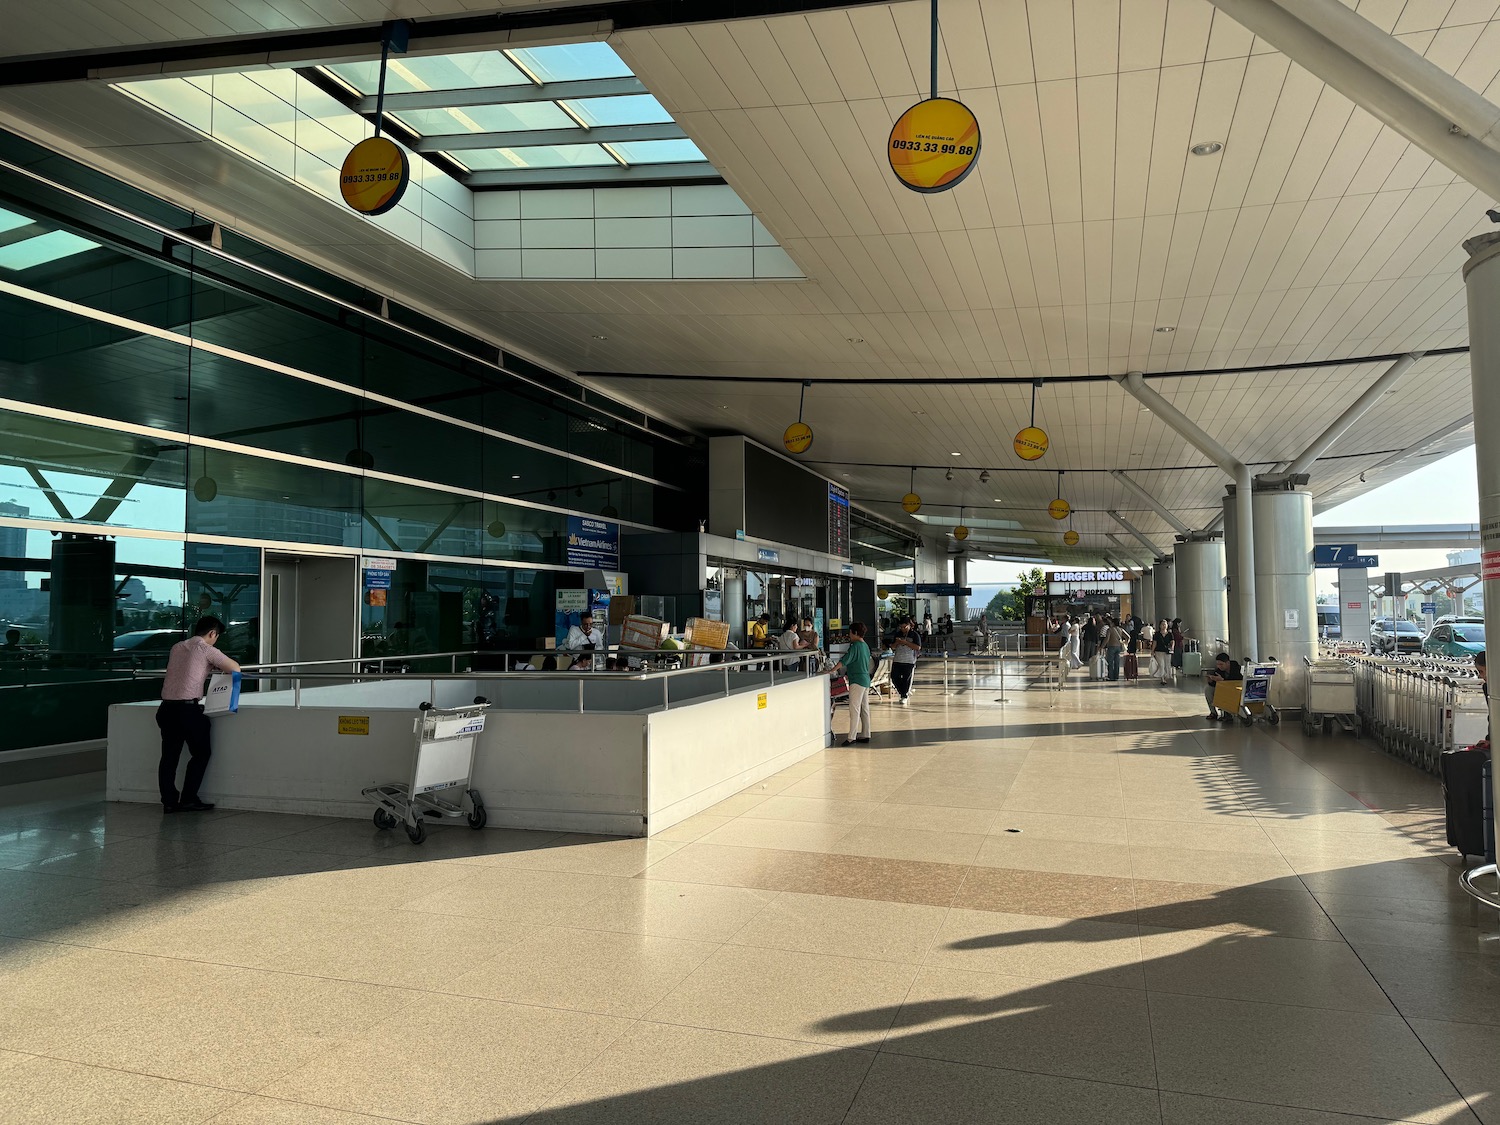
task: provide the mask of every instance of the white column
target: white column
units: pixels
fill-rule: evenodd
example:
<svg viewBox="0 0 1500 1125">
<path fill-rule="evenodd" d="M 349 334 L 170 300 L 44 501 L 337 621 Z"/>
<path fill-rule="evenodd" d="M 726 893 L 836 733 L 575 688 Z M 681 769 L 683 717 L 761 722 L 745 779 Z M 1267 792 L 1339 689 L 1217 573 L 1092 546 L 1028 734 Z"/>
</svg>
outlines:
<svg viewBox="0 0 1500 1125">
<path fill-rule="evenodd" d="M 1468 240 L 1463 245 L 1471 255 L 1464 269 L 1467 290 L 1471 371 L 1481 543 L 1481 573 L 1486 607 L 1500 606 L 1500 441 L 1492 440 L 1500 424 L 1500 232 L 1491 232 Z M 1491 731 L 1500 695 L 1491 692 Z M 1500 830 L 1500 800 L 1494 801 L 1496 826 Z M 1494 782 L 1495 796 L 1500 799 L 1500 778 Z"/>
<path fill-rule="evenodd" d="M 1228 622 L 1224 580 L 1225 554 L 1223 541 L 1218 539 L 1196 539 L 1176 543 L 1174 550 L 1174 563 L 1177 609 L 1175 616 L 1181 617 L 1186 628 L 1199 643 L 1204 653 L 1217 653 L 1228 638 Z"/>
<path fill-rule="evenodd" d="M 1174 563 L 1171 558 L 1161 558 L 1156 560 L 1153 566 L 1153 609 L 1157 618 L 1164 618 L 1170 621 L 1180 616 L 1178 605 L 1176 579 Z"/>
<path fill-rule="evenodd" d="M 956 586 L 963 587 L 968 586 L 967 557 L 963 555 L 955 555 L 953 559 L 953 580 Z M 963 595 L 956 595 L 954 599 L 954 610 L 953 615 L 956 621 L 962 622 L 968 618 L 969 612 L 968 597 Z"/>
<path fill-rule="evenodd" d="M 1341 569 L 1336 573 L 1340 615 L 1340 641 L 1369 644 L 1371 609 L 1368 570 L 1362 569 Z"/>
<path fill-rule="evenodd" d="M 1282 667 L 1271 683 L 1271 702 L 1278 708 L 1302 708 L 1306 698 L 1304 657 L 1315 657 L 1317 636 L 1311 493 L 1305 490 L 1278 488 L 1253 492 L 1255 579 L 1259 649 L 1256 659 L 1277 659 Z"/>
</svg>

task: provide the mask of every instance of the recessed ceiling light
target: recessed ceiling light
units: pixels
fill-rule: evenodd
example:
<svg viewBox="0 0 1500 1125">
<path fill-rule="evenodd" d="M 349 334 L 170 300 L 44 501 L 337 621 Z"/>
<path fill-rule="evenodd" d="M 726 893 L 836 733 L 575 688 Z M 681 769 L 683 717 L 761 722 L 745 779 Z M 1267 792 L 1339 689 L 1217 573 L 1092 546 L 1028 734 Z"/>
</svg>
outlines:
<svg viewBox="0 0 1500 1125">
<path fill-rule="evenodd" d="M 958 457 L 962 455 L 960 452 L 952 452 L 950 455 L 954 457 Z"/>
<path fill-rule="evenodd" d="M 598 335 L 596 334 L 591 337 L 596 340 L 603 341 L 608 339 L 608 337 L 604 335 Z"/>
<path fill-rule="evenodd" d="M 915 415 L 925 415 L 926 412 L 923 410 L 918 409 L 911 412 Z"/>
<path fill-rule="evenodd" d="M 1175 332 L 1175 326 L 1159 326 L 1155 328 L 1155 332 L 1160 333 L 1171 333 Z"/>
<path fill-rule="evenodd" d="M 1224 147 L 1222 143 L 1215 141 L 1198 143 L 1191 146 L 1190 151 L 1193 155 L 1200 156 L 1207 156 L 1215 154 L 1221 151 Z"/>
<path fill-rule="evenodd" d="M 516 480 L 520 479 L 520 475 L 518 474 L 513 474 L 510 479 Z"/>
<path fill-rule="evenodd" d="M 717 409 L 723 410 L 727 410 L 728 406 L 724 404 L 718 404 Z"/>
<path fill-rule="evenodd" d="M 862 344 L 865 340 L 860 337 L 847 337 L 846 341 L 852 344 Z"/>
</svg>

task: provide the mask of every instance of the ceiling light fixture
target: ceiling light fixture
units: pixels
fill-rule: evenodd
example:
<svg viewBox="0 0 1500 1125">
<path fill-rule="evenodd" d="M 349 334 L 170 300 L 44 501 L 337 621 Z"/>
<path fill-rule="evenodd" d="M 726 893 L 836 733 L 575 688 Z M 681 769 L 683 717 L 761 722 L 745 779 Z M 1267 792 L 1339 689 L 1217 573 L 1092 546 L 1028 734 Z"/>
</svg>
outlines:
<svg viewBox="0 0 1500 1125">
<path fill-rule="evenodd" d="M 604 335 L 596 335 L 591 336 L 595 340 L 603 341 L 608 339 L 608 337 Z"/>
<path fill-rule="evenodd" d="M 1159 326 L 1155 328 L 1155 332 L 1160 333 L 1172 333 L 1176 331 L 1175 326 Z"/>
<path fill-rule="evenodd" d="M 864 343 L 864 339 L 860 337 L 847 337 L 846 342 L 853 344 L 860 344 Z"/>
<path fill-rule="evenodd" d="M 1204 142 L 1192 145 L 1189 151 L 1196 156 L 1206 156 L 1213 155 L 1221 151 L 1224 147 L 1221 142 L 1213 141 L 1209 142 Z"/>
<path fill-rule="evenodd" d="M 945 475 L 945 479 L 948 481 L 953 481 L 953 473 L 951 469 L 948 469 Z"/>
<path fill-rule="evenodd" d="M 983 470 L 980 474 L 979 479 L 981 483 L 988 483 L 990 479 L 990 475 L 987 470 Z"/>
<path fill-rule="evenodd" d="M 913 410 L 912 413 L 919 416 L 927 414 L 926 412 L 918 409 L 919 410 Z"/>
<path fill-rule="evenodd" d="M 958 457 L 962 455 L 960 452 L 952 452 L 950 455 L 954 457 Z"/>
</svg>

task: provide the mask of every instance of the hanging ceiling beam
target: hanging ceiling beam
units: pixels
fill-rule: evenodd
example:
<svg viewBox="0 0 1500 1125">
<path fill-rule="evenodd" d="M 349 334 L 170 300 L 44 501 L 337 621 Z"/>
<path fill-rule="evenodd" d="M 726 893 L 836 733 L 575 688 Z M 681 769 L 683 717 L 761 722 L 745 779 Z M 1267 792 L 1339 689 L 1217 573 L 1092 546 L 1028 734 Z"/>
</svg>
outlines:
<svg viewBox="0 0 1500 1125">
<path fill-rule="evenodd" d="M 411 109 L 458 108 L 485 105 L 498 105 L 646 94 L 649 90 L 637 77 L 612 78 L 545 83 L 538 85 L 518 85 L 447 90 L 429 90 L 386 94 L 384 108 L 387 113 Z M 351 106 L 359 113 L 376 113 L 378 99 L 374 94 L 355 98 Z"/>
<path fill-rule="evenodd" d="M 1500 200 L 1500 152 L 1494 148 L 1500 109 L 1338 0 L 1223 0 L 1209 0 L 1216 7 L 1491 198 Z"/>
<path fill-rule="evenodd" d="M 573 166 L 558 168 L 523 168 L 473 172 L 461 178 L 465 186 L 475 189 L 511 187 L 526 187 L 554 184 L 594 184 L 605 185 L 626 183 L 635 184 L 668 181 L 689 181 L 708 184 L 718 184 L 724 182 L 710 163 L 704 162 L 678 164 L 583 166 Z"/>
<path fill-rule="evenodd" d="M 417 153 L 456 152 L 465 150 L 582 144 L 599 144 L 686 139 L 686 133 L 675 123 L 596 127 L 592 128 L 572 127 L 555 129 L 432 135 L 426 135 L 415 141 L 412 147 Z"/>
</svg>

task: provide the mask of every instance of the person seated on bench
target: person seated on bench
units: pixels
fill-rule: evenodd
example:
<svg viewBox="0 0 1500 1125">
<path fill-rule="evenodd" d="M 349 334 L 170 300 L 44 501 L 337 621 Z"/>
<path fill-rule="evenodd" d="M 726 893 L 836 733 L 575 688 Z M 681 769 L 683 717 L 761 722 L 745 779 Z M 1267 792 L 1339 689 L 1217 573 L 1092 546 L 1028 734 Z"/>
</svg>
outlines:
<svg viewBox="0 0 1500 1125">
<path fill-rule="evenodd" d="M 1234 682 L 1243 680 L 1240 663 L 1232 660 L 1227 653 L 1220 652 L 1215 658 L 1215 668 L 1205 675 L 1205 696 L 1209 709 L 1207 717 L 1210 721 L 1234 721 L 1234 714 L 1218 709 L 1214 703 L 1215 690 L 1219 682 Z"/>
</svg>

